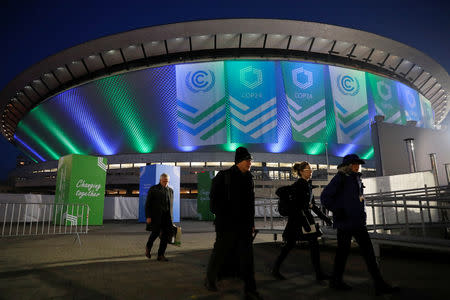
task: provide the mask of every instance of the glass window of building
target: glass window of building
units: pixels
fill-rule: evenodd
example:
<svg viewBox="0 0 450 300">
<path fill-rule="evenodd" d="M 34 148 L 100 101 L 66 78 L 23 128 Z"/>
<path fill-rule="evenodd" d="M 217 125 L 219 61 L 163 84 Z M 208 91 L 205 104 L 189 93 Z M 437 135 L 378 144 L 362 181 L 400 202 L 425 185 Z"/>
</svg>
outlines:
<svg viewBox="0 0 450 300">
<path fill-rule="evenodd" d="M 220 166 L 220 162 L 206 162 L 206 166 Z"/>
<path fill-rule="evenodd" d="M 268 162 L 266 164 L 267 167 L 278 167 L 278 163 Z"/>
<path fill-rule="evenodd" d="M 280 168 L 281 167 L 285 167 L 289 168 L 293 166 L 292 165 L 291 163 L 279 163 Z"/>
<path fill-rule="evenodd" d="M 137 168 L 143 167 L 146 166 L 146 163 L 134 163 L 134 167 Z"/>
<path fill-rule="evenodd" d="M 157 165 L 161 164 L 161 162 L 152 162 L 151 165 Z"/>
<path fill-rule="evenodd" d="M 184 167 L 188 167 L 190 166 L 190 162 L 176 162 L 176 166 Z"/>
<path fill-rule="evenodd" d="M 262 167 L 262 162 L 252 162 L 252 166 L 257 167 Z"/>
<path fill-rule="evenodd" d="M 337 165 L 331 165 L 329 166 L 331 170 L 336 170 L 337 169 Z"/>
<path fill-rule="evenodd" d="M 120 169 L 120 164 L 109 164 L 108 167 L 108 169 Z"/>
<path fill-rule="evenodd" d="M 131 163 L 124 163 L 122 164 L 121 165 L 122 170 L 123 169 L 128 168 L 132 168 L 133 166 L 133 164 Z"/>
<path fill-rule="evenodd" d="M 191 167 L 203 167 L 205 166 L 205 162 L 191 162 Z"/>
<path fill-rule="evenodd" d="M 319 166 L 319 169 L 327 169 L 327 165 L 325 164 L 319 164 L 318 168 Z"/>
<path fill-rule="evenodd" d="M 221 162 L 221 165 L 224 167 L 229 167 L 234 165 L 234 162 Z"/>
<path fill-rule="evenodd" d="M 139 193 L 139 190 L 132 190 L 132 194 L 135 195 L 139 195 L 140 191 Z"/>
<path fill-rule="evenodd" d="M 175 162 L 163 162 L 160 164 L 164 165 L 175 166 Z"/>
</svg>

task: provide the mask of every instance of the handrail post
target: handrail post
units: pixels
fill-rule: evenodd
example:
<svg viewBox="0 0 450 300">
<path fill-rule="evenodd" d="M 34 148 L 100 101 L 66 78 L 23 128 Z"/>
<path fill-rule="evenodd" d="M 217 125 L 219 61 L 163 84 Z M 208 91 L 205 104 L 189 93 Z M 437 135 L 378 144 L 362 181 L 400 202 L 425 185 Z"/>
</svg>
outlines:
<svg viewBox="0 0 450 300">
<path fill-rule="evenodd" d="M 410 234 L 409 224 L 408 217 L 408 213 L 406 201 L 406 196 L 407 195 L 403 194 L 403 202 L 404 208 L 405 220 L 406 232 L 409 237 Z"/>
</svg>

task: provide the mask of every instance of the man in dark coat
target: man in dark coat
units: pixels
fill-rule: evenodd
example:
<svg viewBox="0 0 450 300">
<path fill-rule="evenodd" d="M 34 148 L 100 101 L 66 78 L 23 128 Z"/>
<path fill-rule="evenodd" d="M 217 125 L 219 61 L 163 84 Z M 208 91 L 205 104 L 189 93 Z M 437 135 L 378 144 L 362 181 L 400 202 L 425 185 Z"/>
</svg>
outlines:
<svg viewBox="0 0 450 300">
<path fill-rule="evenodd" d="M 164 256 L 172 228 L 173 191 L 173 189 L 168 186 L 170 176 L 164 173 L 160 177 L 160 183 L 151 187 L 148 192 L 145 207 L 147 226 L 151 224 L 151 232 L 146 247 L 146 257 L 151 259 L 151 249 L 156 238 L 160 236 L 160 242 L 157 259 L 159 261 L 168 261 L 168 259 Z"/>
<path fill-rule="evenodd" d="M 246 299 L 263 299 L 256 290 L 256 285 L 254 275 L 254 270 L 252 236 L 254 229 L 255 200 L 253 179 L 250 170 L 252 157 L 246 148 L 240 147 L 236 149 L 235 158 L 235 164 L 229 169 L 220 172 L 213 178 L 210 193 L 210 206 L 211 212 L 215 214 L 216 241 L 207 268 L 207 275 L 205 281 L 206 288 L 211 291 L 217 291 L 216 282 L 219 273 L 226 263 L 227 255 L 237 250 L 237 254 L 234 259 L 239 261 L 239 273 L 244 282 L 244 289 Z M 233 264 L 233 262 L 227 264 Z"/>
<path fill-rule="evenodd" d="M 398 288 L 393 288 L 383 280 L 378 267 L 374 253 L 373 247 L 367 230 L 366 223 L 365 201 L 363 193 L 364 186 L 361 180 L 360 165 L 366 163 L 355 154 L 349 154 L 344 157 L 342 163 L 338 167 L 338 172 L 324 189 L 321 195 L 321 202 L 325 208 L 333 212 L 333 223 L 335 228 L 337 228 L 337 249 L 332 277 L 330 283 L 330 287 L 337 290 L 351 290 L 350 286 L 343 282 L 343 275 L 347 258 L 349 254 L 351 245 L 351 238 L 354 237 L 359 246 L 362 255 L 366 263 L 375 285 L 376 294 L 392 293 L 398 290 Z"/>
</svg>

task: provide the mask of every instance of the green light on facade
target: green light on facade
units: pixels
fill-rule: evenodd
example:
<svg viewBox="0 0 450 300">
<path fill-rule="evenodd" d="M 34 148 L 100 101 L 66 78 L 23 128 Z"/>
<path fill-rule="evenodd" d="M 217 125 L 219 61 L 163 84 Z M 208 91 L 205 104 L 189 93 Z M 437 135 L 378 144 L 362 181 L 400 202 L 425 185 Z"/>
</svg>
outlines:
<svg viewBox="0 0 450 300">
<path fill-rule="evenodd" d="M 374 156 L 374 149 L 372 146 L 367 152 L 362 155 L 361 156 L 362 159 L 372 159 Z"/>
<path fill-rule="evenodd" d="M 236 143 L 229 143 L 221 145 L 222 150 L 229 152 L 234 152 L 238 147 L 243 146 L 244 146 L 244 144 Z"/>
<path fill-rule="evenodd" d="M 71 141 L 64 133 L 54 120 L 40 107 L 34 111 L 33 117 L 37 120 L 42 123 L 47 130 L 49 130 L 52 135 L 57 138 L 60 143 L 68 150 L 68 154 L 83 154 Z"/>
<path fill-rule="evenodd" d="M 43 141 L 29 126 L 23 123 L 25 122 L 20 122 L 18 126 L 19 130 L 21 130 L 26 134 L 33 140 L 42 148 L 43 148 L 52 159 L 58 160 L 60 156 Z"/>
<path fill-rule="evenodd" d="M 149 134 L 150 131 L 144 125 L 146 122 L 142 118 L 142 112 L 136 104 L 137 102 L 136 98 L 131 92 L 133 89 L 129 87 L 123 76 L 119 75 L 99 80 L 97 83 L 99 90 L 103 93 L 106 102 L 113 111 L 114 114 L 127 134 L 128 139 L 135 150 L 140 153 L 147 153 L 152 152 L 154 145 L 152 137 Z"/>
<path fill-rule="evenodd" d="M 306 154 L 311 155 L 318 155 L 324 153 L 325 149 L 325 144 L 323 143 L 304 143 L 304 150 Z"/>
</svg>

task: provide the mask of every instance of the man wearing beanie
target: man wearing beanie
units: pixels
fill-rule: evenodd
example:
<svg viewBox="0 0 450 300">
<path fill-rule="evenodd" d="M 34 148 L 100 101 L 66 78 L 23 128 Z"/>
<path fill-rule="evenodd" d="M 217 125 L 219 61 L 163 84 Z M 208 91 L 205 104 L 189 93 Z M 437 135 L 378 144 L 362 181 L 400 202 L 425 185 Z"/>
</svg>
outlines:
<svg viewBox="0 0 450 300">
<path fill-rule="evenodd" d="M 211 291 L 217 291 L 216 282 L 218 275 L 226 265 L 231 265 L 238 264 L 240 276 L 244 282 L 245 299 L 262 299 L 261 295 L 256 291 L 256 287 L 254 273 L 252 235 L 254 231 L 254 217 L 255 211 L 254 206 L 255 200 L 253 179 L 250 171 L 252 156 L 245 147 L 238 147 L 235 153 L 235 164 L 230 168 L 220 172 L 213 178 L 210 193 L 210 206 L 211 212 L 215 214 L 215 222 L 216 238 L 207 269 L 207 275 L 205 281 L 205 287 Z M 231 258 L 238 261 L 225 262 L 230 253 L 238 253 Z"/>
<path fill-rule="evenodd" d="M 366 224 L 365 201 L 363 193 L 364 186 L 361 180 L 360 165 L 366 163 L 355 154 L 349 154 L 344 157 L 342 162 L 338 167 L 338 172 L 324 189 L 321 195 L 321 202 L 324 207 L 333 212 L 333 227 L 337 228 L 337 247 L 332 278 L 330 282 L 330 287 L 337 290 L 349 290 L 352 288 L 343 281 L 343 275 L 347 258 L 350 252 L 351 242 L 351 238 L 354 237 L 359 246 L 362 255 L 366 263 L 369 272 L 374 282 L 376 294 L 384 294 L 396 292 L 398 289 L 391 286 L 384 281 L 379 271 L 370 237 L 367 230 Z"/>
</svg>

